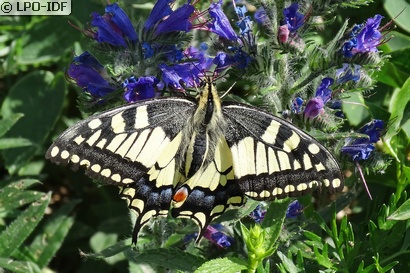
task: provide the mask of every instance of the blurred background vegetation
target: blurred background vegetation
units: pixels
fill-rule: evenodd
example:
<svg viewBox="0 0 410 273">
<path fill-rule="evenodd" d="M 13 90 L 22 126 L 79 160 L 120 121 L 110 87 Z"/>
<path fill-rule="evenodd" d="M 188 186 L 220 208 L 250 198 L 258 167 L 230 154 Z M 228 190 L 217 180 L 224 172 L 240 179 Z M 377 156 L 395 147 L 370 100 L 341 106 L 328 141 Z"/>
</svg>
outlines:
<svg viewBox="0 0 410 273">
<path fill-rule="evenodd" d="M 97 253 L 114 244 L 131 236 L 132 226 L 125 201 L 119 199 L 116 187 L 99 187 L 81 172 L 72 172 L 69 168 L 53 165 L 44 158 L 45 152 L 55 137 L 70 125 L 82 118 L 76 100 L 81 89 L 67 83 L 64 72 L 75 54 L 80 54 L 90 47 L 90 40 L 67 22 L 80 26 L 90 22 L 90 12 L 97 11 L 102 14 L 107 2 L 94 0 L 73 0 L 71 16 L 0 16 L 0 103 L 1 107 L 0 140 L 0 245 L 0 268 L 17 272 L 126 272 L 129 262 L 122 256 L 101 260 L 92 259 L 82 260 L 79 251 Z M 399 15 L 395 20 L 397 27 L 390 33 L 395 37 L 379 48 L 392 56 L 380 73 L 380 81 L 376 89 L 368 93 L 365 99 L 360 96 L 352 96 L 351 101 L 361 103 L 348 105 L 344 110 L 351 126 L 361 126 L 371 117 L 388 121 L 393 110 L 389 108 L 399 90 L 405 87 L 410 98 L 409 82 L 405 85 L 410 73 L 410 5 L 407 0 L 377 0 L 367 7 L 359 9 L 341 9 L 335 15 L 336 21 L 318 34 L 318 39 L 330 40 L 347 17 L 351 22 L 360 23 L 377 13 L 385 16 L 384 22 Z M 369 174 L 366 178 L 374 198 L 372 202 L 363 192 L 351 207 L 349 219 L 355 230 L 360 226 L 367 225 L 370 219 L 376 219 L 383 209 L 392 210 L 398 200 L 390 201 L 393 193 L 399 199 L 406 199 L 403 193 L 409 181 L 409 148 L 410 122 L 405 122 L 410 117 L 410 105 L 407 98 L 403 107 L 402 136 L 391 144 L 400 147 L 400 163 L 395 159 L 384 175 Z M 396 272 L 410 267 L 409 261 L 394 253 L 407 254 L 410 237 L 406 224 L 389 234 L 397 241 L 390 241 L 394 246 L 389 245 L 388 256 L 403 263 Z M 145 20 L 154 4 L 136 0 L 120 0 L 119 3 L 135 22 Z M 363 229 L 355 234 L 355 243 L 368 242 L 367 231 Z M 144 265 L 133 268 L 133 272 L 144 272 Z"/>
</svg>

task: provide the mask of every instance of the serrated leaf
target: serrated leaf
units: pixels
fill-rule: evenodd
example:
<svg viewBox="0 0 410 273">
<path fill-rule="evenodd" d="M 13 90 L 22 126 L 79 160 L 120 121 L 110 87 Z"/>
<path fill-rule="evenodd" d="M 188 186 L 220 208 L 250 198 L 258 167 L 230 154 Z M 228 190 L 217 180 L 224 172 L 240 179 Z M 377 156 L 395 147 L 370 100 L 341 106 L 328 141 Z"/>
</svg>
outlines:
<svg viewBox="0 0 410 273">
<path fill-rule="evenodd" d="M 7 211 L 18 208 L 24 205 L 28 204 L 37 200 L 42 196 L 43 192 L 24 190 L 34 184 L 41 183 L 37 180 L 33 179 L 25 179 L 13 182 L 5 186 L 0 192 L 0 206 L 3 210 Z"/>
<path fill-rule="evenodd" d="M 37 226 L 39 222 L 43 217 L 46 209 L 50 201 L 51 192 L 47 194 L 45 194 L 21 213 L 17 218 L 0 233 L 0 256 L 8 256 L 13 253 L 13 251 L 19 248 L 20 246 Z"/>
<path fill-rule="evenodd" d="M 265 249 L 271 248 L 272 250 L 276 249 L 277 245 L 277 240 L 280 234 L 286 214 L 286 211 L 290 203 L 291 199 L 287 199 L 283 200 L 278 200 L 270 204 L 267 210 L 263 221 L 261 225 L 266 232 L 266 237 L 264 243 Z"/>
<path fill-rule="evenodd" d="M 64 205 L 51 215 L 45 222 L 42 226 L 41 230 L 34 239 L 30 246 L 25 250 L 32 254 L 31 255 L 35 260 L 36 264 L 41 268 L 45 267 L 51 260 L 55 255 L 57 251 L 61 246 L 67 234 L 72 226 L 74 222 L 74 217 L 68 216 L 74 208 L 80 201 L 74 200 Z"/>
<path fill-rule="evenodd" d="M 192 272 L 201 266 L 205 261 L 203 258 L 183 251 L 179 249 L 173 248 L 161 248 L 157 249 L 152 249 L 139 253 L 127 249 L 124 253 L 129 260 L 135 263 L 141 264 L 142 263 L 146 263 L 166 268 L 169 270 L 176 270 Z"/>
<path fill-rule="evenodd" d="M 41 71 L 36 71 L 27 75 L 18 81 L 11 89 L 4 101 L 1 109 L 1 113 L 6 119 L 16 113 L 24 113 L 24 117 L 19 120 L 5 135 L 10 138 L 16 138 L 20 137 L 30 140 L 34 145 L 30 147 L 9 149 L 3 151 L 3 155 L 6 167 L 11 174 L 15 173 L 30 160 L 39 147 L 41 146 L 54 125 L 61 111 L 66 87 L 66 81 L 63 73 L 58 73 L 55 77 L 51 72 Z"/>
<path fill-rule="evenodd" d="M 390 220 L 406 220 L 410 219 L 410 199 L 408 199 L 395 211 L 386 219 Z"/>
<path fill-rule="evenodd" d="M 1 137 L 17 122 L 20 118 L 24 116 L 24 114 L 20 113 L 16 113 L 7 118 L 0 120 L 0 137 Z"/>
<path fill-rule="evenodd" d="M 13 260 L 14 259 L 0 257 L 0 269 L 4 269 L 9 270 L 14 273 L 40 273 L 42 272 L 40 268 L 34 263 L 30 262 Z"/>
<path fill-rule="evenodd" d="M 81 253 L 82 256 L 86 258 L 101 259 L 103 259 L 111 257 L 130 249 L 131 247 L 131 239 L 127 239 L 116 243 L 111 245 L 105 249 L 98 253 L 91 253 L 89 254 L 85 253 Z"/>
<path fill-rule="evenodd" d="M 0 200 L 3 194 L 7 194 L 11 191 L 16 190 L 22 191 L 36 184 L 41 184 L 41 182 L 39 180 L 35 179 L 21 179 L 19 180 L 10 182 L 5 185 L 3 185 L 3 188 L 1 192 L 0 190 Z"/>
<path fill-rule="evenodd" d="M 195 272 L 196 273 L 234 273 L 239 272 L 242 270 L 246 270 L 247 268 L 247 262 L 243 260 L 237 258 L 231 257 L 227 258 L 220 258 L 211 260 L 207 262 L 206 262 L 198 268 Z"/>
<path fill-rule="evenodd" d="M 0 141 L 0 150 L 15 148 L 29 146 L 33 145 L 33 143 L 27 139 L 21 138 L 1 138 Z"/>
</svg>

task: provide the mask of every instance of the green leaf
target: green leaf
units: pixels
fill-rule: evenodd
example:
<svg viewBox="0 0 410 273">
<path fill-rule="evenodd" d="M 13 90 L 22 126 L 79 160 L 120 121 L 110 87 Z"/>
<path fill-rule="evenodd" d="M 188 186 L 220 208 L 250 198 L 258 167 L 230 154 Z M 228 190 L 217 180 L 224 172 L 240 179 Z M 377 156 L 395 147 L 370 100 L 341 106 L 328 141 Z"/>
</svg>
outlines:
<svg viewBox="0 0 410 273">
<path fill-rule="evenodd" d="M 410 219 L 410 199 L 408 199 L 395 211 L 386 219 L 390 220 L 406 220 Z"/>
<path fill-rule="evenodd" d="M 20 113 L 16 113 L 7 118 L 0 120 L 0 137 L 1 137 L 17 122 L 20 118 L 24 116 L 24 114 Z"/>
<path fill-rule="evenodd" d="M 42 273 L 41 269 L 34 263 L 30 262 L 20 261 L 16 261 L 9 258 L 6 258 L 0 257 L 0 269 L 4 269 L 9 270 L 14 273 Z"/>
<path fill-rule="evenodd" d="M 409 36 L 397 31 L 392 31 L 388 33 L 395 38 L 389 40 L 387 43 L 391 51 L 392 52 L 403 49 L 408 48 L 410 48 L 410 38 Z M 391 52 L 387 52 L 385 53 L 389 53 Z"/>
<path fill-rule="evenodd" d="M 362 96 L 360 94 L 354 93 L 353 94 L 349 94 L 350 96 L 349 98 L 345 99 L 342 108 L 343 106 L 343 113 L 345 113 L 346 117 L 351 125 L 353 126 L 357 126 L 363 122 L 369 115 L 369 111 Z"/>
<path fill-rule="evenodd" d="M 73 47 L 73 43 L 81 38 L 81 32 L 69 25 L 68 22 L 73 20 L 68 16 L 49 16 L 30 25 L 26 30 L 18 44 L 15 57 L 16 61 L 20 64 L 36 64 L 44 62 L 56 61 L 60 58 Z"/>
<path fill-rule="evenodd" d="M 289 198 L 284 200 L 276 200 L 275 202 L 271 202 L 263 220 L 262 225 L 261 223 L 262 228 L 266 230 L 266 236 L 264 244 L 267 250 L 269 248 L 275 249 L 277 246 L 277 240 L 280 234 L 286 214 L 286 211 L 291 201 Z"/>
<path fill-rule="evenodd" d="M 20 79 L 11 89 L 2 106 L 1 111 L 3 117 L 8 118 L 15 113 L 24 113 L 24 117 L 19 120 L 10 130 L 5 136 L 12 138 L 22 137 L 31 141 L 34 145 L 30 147 L 10 149 L 3 151 L 5 165 L 10 173 L 15 173 L 30 160 L 38 148 L 41 146 L 54 125 L 61 111 L 66 87 L 66 81 L 63 73 L 58 73 L 55 77 L 52 73 L 44 71 L 35 71 Z"/>
<path fill-rule="evenodd" d="M 38 200 L 43 194 L 43 192 L 23 190 L 34 184 L 41 183 L 37 180 L 33 179 L 26 179 L 13 182 L 5 186 L 0 192 L 0 206 L 3 210 L 8 211 L 15 209 Z"/>
<path fill-rule="evenodd" d="M 384 7 L 387 12 L 388 13 L 390 18 L 395 18 L 394 23 L 398 25 L 402 28 L 408 32 L 410 32 L 410 22 L 408 19 L 410 16 L 410 6 L 408 1 L 404 0 L 397 0 L 393 1 L 389 0 L 384 0 L 383 3 L 384 3 Z"/>
<path fill-rule="evenodd" d="M 404 48 L 406 49 L 401 49 L 390 53 L 391 57 L 390 62 L 391 62 L 396 65 L 399 70 L 401 71 L 405 71 L 409 72 L 410 70 L 410 48 Z"/>
<path fill-rule="evenodd" d="M 211 260 L 207 262 L 206 262 L 195 271 L 195 273 L 235 273 L 247 269 L 247 264 L 244 260 L 232 257 L 228 257 L 230 258 L 220 258 Z"/>
<path fill-rule="evenodd" d="M 49 263 L 61 246 L 65 238 L 68 233 L 74 222 L 74 218 L 72 216 L 68 216 L 79 202 L 78 200 L 74 200 L 64 205 L 51 215 L 45 222 L 42 226 L 41 230 L 37 234 L 30 246 L 24 250 L 32 256 L 35 262 L 40 268 L 44 268 Z"/>
<path fill-rule="evenodd" d="M 43 217 L 46 209 L 50 201 L 51 192 L 40 197 L 37 201 L 33 203 L 26 209 L 9 225 L 0 234 L 0 256 L 7 256 L 12 255 L 14 251 L 20 247 L 20 246 L 37 226 L 39 222 Z"/>
<path fill-rule="evenodd" d="M 328 255 L 328 245 L 327 243 L 323 245 L 322 253 L 320 253 L 318 248 L 315 245 L 314 248 L 314 252 L 318 263 L 326 268 L 331 269 L 336 269 L 336 268 L 331 260 Z"/>
<path fill-rule="evenodd" d="M 8 194 L 8 190 L 12 190 L 14 188 L 20 191 L 22 191 L 36 184 L 41 183 L 39 180 L 35 179 L 23 179 L 15 181 L 2 186 L 5 188 L 1 191 L 0 192 L 0 201 L 2 198 L 2 194 Z M 1 182 L 0 180 L 0 184 L 4 182 Z"/>
<path fill-rule="evenodd" d="M 85 253 L 81 253 L 82 256 L 86 258 L 101 259 L 103 259 L 111 257 L 123 252 L 131 249 L 131 239 L 126 239 L 128 240 L 121 241 L 111 245 L 105 249 L 98 253 L 91 253 L 89 254 Z"/>
<path fill-rule="evenodd" d="M 15 148 L 29 146 L 33 145 L 33 143 L 29 140 L 22 138 L 1 138 L 0 141 L 0 150 Z"/>
<path fill-rule="evenodd" d="M 100 232 L 96 232 L 91 238 L 90 241 L 90 245 L 93 251 L 96 252 L 104 251 L 106 249 L 112 249 L 111 246 L 112 246 L 118 242 L 118 234 L 114 233 L 109 233 L 98 231 Z M 114 253 L 116 254 L 110 256 L 110 258 L 105 260 L 108 264 L 114 264 L 119 261 L 124 259 L 124 255 L 117 255 L 122 253 L 122 250 L 121 252 Z M 107 252 L 105 252 L 105 255 L 107 255 Z M 129 247 L 131 245 L 128 245 L 128 249 Z"/>
<path fill-rule="evenodd" d="M 409 103 L 410 99 L 409 92 L 410 94 L 410 77 L 405 83 L 401 89 L 396 92 L 391 99 L 389 108 L 391 115 L 388 129 L 384 138 L 385 142 L 391 153 L 399 163 L 400 161 L 395 151 L 391 145 L 392 137 L 397 134 L 400 130 L 402 126 L 407 120 L 402 118 L 409 115 L 410 107 Z"/>
<path fill-rule="evenodd" d="M 195 270 L 201 266 L 205 261 L 202 257 L 196 256 L 179 249 L 173 248 L 160 248 L 158 249 L 153 249 L 147 250 L 141 253 L 138 253 L 134 251 L 128 250 L 124 252 L 127 258 L 135 263 L 147 263 L 151 265 L 155 265 L 172 270 L 188 271 L 191 272 Z"/>
<path fill-rule="evenodd" d="M 399 70 L 395 64 L 390 62 L 387 62 L 382 68 L 380 72 L 376 73 L 378 81 L 385 84 L 393 87 L 400 88 L 407 79 L 409 76 L 409 74 Z"/>
<path fill-rule="evenodd" d="M 282 262 L 282 264 L 287 271 L 290 272 L 301 272 L 293 262 L 292 259 L 290 259 L 285 255 L 281 252 L 279 251 L 277 251 L 277 254 L 280 259 Z"/>
</svg>

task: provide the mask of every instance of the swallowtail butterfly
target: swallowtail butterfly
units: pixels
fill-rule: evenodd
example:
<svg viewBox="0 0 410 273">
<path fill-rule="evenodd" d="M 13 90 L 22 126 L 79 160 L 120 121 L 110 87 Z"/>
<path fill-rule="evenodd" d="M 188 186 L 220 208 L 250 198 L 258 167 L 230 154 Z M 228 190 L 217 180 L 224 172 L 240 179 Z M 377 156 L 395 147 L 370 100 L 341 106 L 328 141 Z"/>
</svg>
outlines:
<svg viewBox="0 0 410 273">
<path fill-rule="evenodd" d="M 89 176 L 120 187 L 120 196 L 127 200 L 129 208 L 138 214 L 133 233 L 133 242 L 135 243 L 141 227 L 153 217 L 167 215 L 170 209 L 173 217 L 192 218 L 200 228 L 199 238 L 206 227 L 214 218 L 220 215 L 230 206 L 239 206 L 243 204 L 246 196 L 258 200 L 267 200 L 307 194 L 314 189 L 326 188 L 330 194 L 343 189 L 343 178 L 339 165 L 333 156 L 319 142 L 290 123 L 261 110 L 247 105 L 231 102 L 221 102 L 213 83 L 209 79 L 197 100 L 187 97 L 165 97 L 146 100 L 113 109 L 90 117 L 77 123 L 61 134 L 47 152 L 46 157 L 57 164 L 70 164 L 75 171 L 80 166 L 84 166 Z"/>
</svg>

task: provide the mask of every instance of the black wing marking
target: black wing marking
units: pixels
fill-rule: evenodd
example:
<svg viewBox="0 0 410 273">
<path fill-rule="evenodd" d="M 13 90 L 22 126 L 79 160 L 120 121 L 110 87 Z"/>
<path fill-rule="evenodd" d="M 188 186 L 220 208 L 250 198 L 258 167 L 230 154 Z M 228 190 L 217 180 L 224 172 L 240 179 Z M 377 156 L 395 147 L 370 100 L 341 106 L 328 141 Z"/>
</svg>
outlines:
<svg viewBox="0 0 410 273">
<path fill-rule="evenodd" d="M 244 201 L 243 194 L 235 180 L 232 163 L 231 153 L 225 139 L 222 136 L 215 150 L 215 155 L 213 161 L 208 164 L 205 168 L 199 170 L 191 177 L 182 184 L 175 193 L 171 214 L 173 217 L 186 218 L 190 218 L 196 222 L 200 229 L 197 240 L 199 240 L 208 224 L 215 218 L 223 213 L 230 205 L 235 206 L 241 206 Z"/>
<path fill-rule="evenodd" d="M 246 105 L 224 102 L 222 108 L 227 124 L 225 135 L 232 154 L 235 177 L 241 189 L 248 197 L 259 200 L 268 200 L 290 196 L 297 196 L 309 193 L 314 188 L 326 187 L 329 194 L 343 189 L 343 176 L 337 162 L 330 152 L 315 139 L 288 122 L 255 108 Z"/>
<path fill-rule="evenodd" d="M 52 145 L 46 153 L 46 158 L 57 164 L 70 164 L 74 170 L 83 165 L 86 169 L 86 174 L 109 184 L 120 186 L 120 196 L 127 200 L 129 208 L 138 214 L 132 241 L 136 242 L 138 230 L 152 217 L 167 214 L 172 198 L 173 189 L 179 181 L 180 174 L 175 166 L 175 156 L 180 144 L 180 138 L 176 137 L 185 125 L 187 120 L 194 112 L 196 108 L 196 103 L 190 100 L 182 98 L 163 98 L 143 101 L 114 109 L 88 118 L 79 122 L 65 131 Z"/>
</svg>

